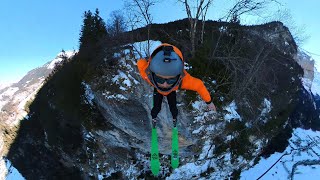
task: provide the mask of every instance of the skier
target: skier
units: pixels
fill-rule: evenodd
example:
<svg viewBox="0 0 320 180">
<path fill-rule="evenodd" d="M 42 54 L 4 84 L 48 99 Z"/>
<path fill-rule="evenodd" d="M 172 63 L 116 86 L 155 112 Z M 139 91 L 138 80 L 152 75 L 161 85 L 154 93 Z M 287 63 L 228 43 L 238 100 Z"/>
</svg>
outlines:
<svg viewBox="0 0 320 180">
<path fill-rule="evenodd" d="M 204 84 L 201 80 L 191 76 L 184 68 L 184 60 L 181 51 L 176 47 L 170 44 L 164 43 L 159 46 L 152 52 L 151 56 L 148 61 L 145 59 L 139 59 L 137 64 L 140 74 L 144 80 L 154 87 L 153 101 L 154 103 L 153 107 L 151 111 L 153 129 L 156 125 L 156 118 L 161 109 L 162 99 L 163 101 L 163 96 L 166 96 L 173 119 L 173 124 L 176 128 L 178 111 L 176 104 L 176 90 L 180 89 L 191 90 L 196 91 L 207 104 L 209 110 L 213 110 L 216 111 L 216 108 L 212 101 L 210 94 Z"/>
</svg>

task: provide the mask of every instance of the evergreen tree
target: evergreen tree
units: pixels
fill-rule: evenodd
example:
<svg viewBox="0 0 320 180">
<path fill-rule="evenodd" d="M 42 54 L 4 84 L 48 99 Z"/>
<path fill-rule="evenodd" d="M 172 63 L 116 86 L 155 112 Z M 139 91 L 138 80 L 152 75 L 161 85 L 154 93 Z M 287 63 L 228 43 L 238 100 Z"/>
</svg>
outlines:
<svg viewBox="0 0 320 180">
<path fill-rule="evenodd" d="M 92 39 L 91 35 L 92 37 L 93 17 L 91 12 L 90 9 L 87 13 L 87 11 L 84 12 L 84 16 L 83 23 L 81 30 L 80 37 L 79 42 L 80 40 L 80 52 L 84 47 L 84 46 L 88 45 L 90 41 L 91 38 Z"/>
<path fill-rule="evenodd" d="M 94 24 L 94 31 L 96 32 L 94 32 L 96 36 L 96 38 L 100 39 L 105 37 L 107 34 L 107 30 L 106 25 L 102 18 L 101 18 L 99 14 L 99 10 L 97 9 L 96 8 L 95 14 L 93 18 Z"/>
<path fill-rule="evenodd" d="M 96 52 L 97 51 L 101 50 L 102 47 L 99 45 L 102 40 L 107 37 L 107 34 L 106 25 L 102 18 L 100 17 L 98 8 L 96 10 L 94 16 L 91 11 L 85 11 L 84 15 L 83 24 L 81 30 L 79 42 L 80 44 L 79 52 L 85 54 L 91 54 Z"/>
</svg>

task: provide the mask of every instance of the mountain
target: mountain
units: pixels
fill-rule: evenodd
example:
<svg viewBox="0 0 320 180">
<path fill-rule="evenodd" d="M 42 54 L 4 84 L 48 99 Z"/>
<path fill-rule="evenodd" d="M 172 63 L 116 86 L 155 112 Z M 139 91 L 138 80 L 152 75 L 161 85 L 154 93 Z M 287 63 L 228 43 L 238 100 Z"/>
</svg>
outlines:
<svg viewBox="0 0 320 180">
<path fill-rule="evenodd" d="M 6 129 L 15 129 L 18 127 L 21 120 L 26 120 L 30 117 L 28 116 L 29 110 L 28 106 L 31 104 L 37 93 L 44 83 L 46 78 L 51 74 L 57 64 L 63 61 L 64 58 L 72 58 L 76 52 L 70 51 L 62 52 L 57 55 L 56 58 L 40 67 L 37 68 L 30 71 L 20 80 L 16 83 L 0 88 L 0 122 L 1 127 L 6 127 Z M 0 152 L 4 153 L 8 151 L 8 143 L 12 140 L 9 133 L 7 137 L 0 137 L 2 146 L 6 140 L 6 145 L 1 147 Z M 4 131 L 8 133 L 7 131 L 1 128 L 2 133 Z M 1 176 L 2 178 L 6 172 L 4 171 Z M 5 164 L 3 160 L 1 160 L 1 164 Z"/>
<path fill-rule="evenodd" d="M 0 90 L 5 88 L 11 85 L 10 83 L 2 83 L 4 84 L 0 84 Z"/>
<path fill-rule="evenodd" d="M 39 89 L 43 84 L 46 77 L 48 77 L 53 70 L 56 64 L 63 61 L 63 57 L 70 58 L 76 53 L 72 51 L 68 51 L 59 53 L 55 59 L 47 63 L 41 67 L 39 67 L 30 71 L 20 80 L 18 82 L 4 88 L 0 89 L 0 121 L 9 125 L 15 125 L 28 114 L 24 106 L 29 102 L 30 103 Z"/>
<path fill-rule="evenodd" d="M 270 168 L 265 177 L 271 177 L 280 179 L 308 175 L 304 169 L 316 171 L 319 164 L 316 160 L 319 156 L 318 140 L 319 104 L 312 88 L 316 86 L 318 74 L 312 71 L 312 61 L 303 55 L 306 66 L 301 65 L 302 57 L 288 29 L 279 21 L 256 26 L 242 26 L 238 24 L 223 22 L 206 22 L 206 41 L 198 47 L 194 58 L 190 54 L 188 40 L 188 20 L 185 19 L 165 24 L 155 24 L 151 26 L 151 50 L 163 42 L 175 44 L 182 50 L 186 58 L 186 68 L 194 76 L 201 78 L 213 96 L 214 103 L 218 106 L 218 113 L 206 111 L 206 105 L 197 94 L 179 89 L 177 96 L 179 114 L 178 121 L 180 152 L 180 167 L 174 170 L 170 169 L 171 139 L 171 115 L 167 103 L 163 103 L 161 112 L 158 116 L 158 131 L 161 168 L 159 179 L 246 179 L 254 177 L 251 173 L 265 172 Z M 5 139 L 11 136 L 11 140 L 3 143 L 7 149 L 3 156 L 27 179 L 153 179 L 149 165 L 150 156 L 151 116 L 153 88 L 141 79 L 136 66 L 136 60 L 147 55 L 143 50 L 147 45 L 146 37 L 147 28 L 143 28 L 128 32 L 118 39 L 106 36 L 95 44 L 91 41 L 71 59 L 57 67 L 38 91 L 28 108 L 27 120 L 18 121 L 20 127 L 12 128 L 6 125 L 3 129 Z M 312 81 L 311 85 L 304 80 Z M 260 170 L 262 166 L 265 171 Z"/>
</svg>

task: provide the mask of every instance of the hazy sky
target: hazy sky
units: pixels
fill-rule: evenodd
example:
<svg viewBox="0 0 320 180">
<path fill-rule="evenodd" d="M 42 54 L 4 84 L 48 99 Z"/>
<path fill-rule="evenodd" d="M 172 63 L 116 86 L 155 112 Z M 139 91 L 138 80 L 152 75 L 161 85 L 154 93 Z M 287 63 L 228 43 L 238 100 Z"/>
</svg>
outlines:
<svg viewBox="0 0 320 180">
<path fill-rule="evenodd" d="M 123 2 L 116 0 L 18 0 L 0 0 L 0 16 L 1 20 L 0 33 L 0 83 L 17 81 L 30 70 L 36 67 L 40 66 L 53 59 L 62 49 L 67 50 L 78 50 L 78 42 L 82 21 L 84 11 L 90 10 L 94 12 L 96 8 L 99 8 L 101 17 L 106 20 L 111 11 L 123 9 Z M 313 55 L 313 58 L 320 61 L 320 31 L 319 14 L 320 1 L 316 0 L 307 0 L 303 1 L 291 0 L 277 0 L 283 4 L 282 9 L 286 8 L 291 12 L 293 19 L 297 26 L 305 28 L 305 34 L 310 36 L 309 40 L 302 45 L 303 49 L 318 55 Z M 180 19 L 186 17 L 183 7 L 174 0 L 165 0 L 166 3 L 160 3 L 152 9 L 152 13 L 155 23 L 162 23 Z M 216 19 L 224 14 L 228 8 L 227 4 L 230 0 L 214 0 L 214 7 L 208 12 L 208 19 Z M 270 15 L 276 8 L 269 8 Z"/>
</svg>

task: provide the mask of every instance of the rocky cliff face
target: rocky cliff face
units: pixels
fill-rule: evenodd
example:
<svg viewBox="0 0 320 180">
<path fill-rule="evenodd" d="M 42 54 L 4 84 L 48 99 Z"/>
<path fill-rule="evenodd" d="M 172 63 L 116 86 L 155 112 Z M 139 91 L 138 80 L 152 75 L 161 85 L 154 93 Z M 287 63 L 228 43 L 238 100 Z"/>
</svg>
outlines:
<svg viewBox="0 0 320 180">
<path fill-rule="evenodd" d="M 297 53 L 297 46 L 289 30 L 286 26 L 284 26 L 282 22 L 271 22 L 263 25 L 250 27 L 248 32 L 254 35 L 258 35 L 259 37 L 264 39 L 276 46 L 277 48 L 285 54 L 296 55 Z"/>
<path fill-rule="evenodd" d="M 312 59 L 305 53 L 299 50 L 297 54 L 295 55 L 295 59 L 298 63 L 303 69 L 304 70 L 304 74 L 303 78 L 305 78 L 304 80 L 304 84 L 305 84 L 307 89 L 311 89 L 312 85 L 313 80 L 314 82 L 314 77 L 316 72 L 315 65 L 315 61 Z"/>
</svg>

